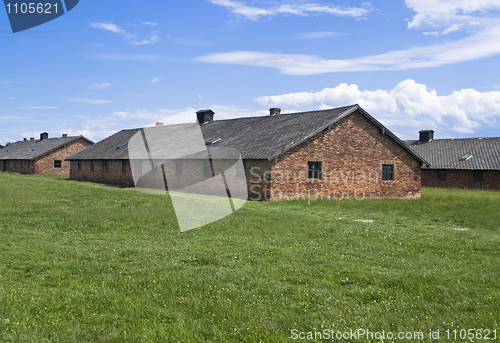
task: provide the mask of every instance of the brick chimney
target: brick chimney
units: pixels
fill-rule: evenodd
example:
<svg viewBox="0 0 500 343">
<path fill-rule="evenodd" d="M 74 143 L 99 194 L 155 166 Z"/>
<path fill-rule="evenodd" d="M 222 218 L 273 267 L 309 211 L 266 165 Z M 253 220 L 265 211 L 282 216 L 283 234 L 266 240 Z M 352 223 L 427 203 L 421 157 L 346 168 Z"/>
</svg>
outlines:
<svg viewBox="0 0 500 343">
<path fill-rule="evenodd" d="M 27 138 L 24 138 L 24 141 L 27 141 Z"/>
<path fill-rule="evenodd" d="M 45 133 L 41 133 L 40 136 L 40 140 L 48 139 L 49 135 L 47 132 L 43 132 Z"/>
<path fill-rule="evenodd" d="M 164 123 L 162 122 L 156 122 L 156 127 L 160 127 L 164 126 Z"/>
<path fill-rule="evenodd" d="M 276 115 L 280 115 L 281 113 L 281 108 L 270 108 L 270 114 L 271 116 Z"/>
<path fill-rule="evenodd" d="M 69 136 L 66 134 L 62 134 L 62 138 L 66 138 Z"/>
<path fill-rule="evenodd" d="M 197 114 L 197 120 L 199 124 L 200 125 L 201 125 L 207 122 L 213 121 L 214 115 L 216 113 L 209 109 L 205 110 L 201 110 L 196 112 Z"/>
<path fill-rule="evenodd" d="M 32 137 L 31 136 L 30 141 L 34 141 L 34 138 Z"/>
<path fill-rule="evenodd" d="M 422 130 L 420 131 L 419 132 L 419 142 L 422 143 L 426 143 L 432 141 L 434 138 L 434 131 L 432 130 Z"/>
</svg>

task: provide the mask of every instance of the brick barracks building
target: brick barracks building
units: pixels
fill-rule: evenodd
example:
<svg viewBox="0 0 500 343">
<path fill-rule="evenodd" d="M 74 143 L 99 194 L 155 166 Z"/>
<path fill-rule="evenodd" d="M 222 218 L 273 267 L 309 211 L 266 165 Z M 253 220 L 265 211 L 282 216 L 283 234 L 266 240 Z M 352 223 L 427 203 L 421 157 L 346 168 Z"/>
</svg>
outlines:
<svg viewBox="0 0 500 343">
<path fill-rule="evenodd" d="M 379 122 L 358 105 L 307 112 L 281 114 L 281 109 L 271 108 L 269 116 L 249 117 L 225 120 L 214 120 L 214 112 L 210 110 L 197 111 L 197 119 L 207 145 L 235 149 L 241 154 L 250 198 L 270 200 L 289 199 L 304 196 L 337 198 L 354 197 L 392 197 L 415 198 L 420 196 L 421 178 L 421 169 L 427 162 Z M 134 186 L 128 150 L 128 140 L 142 129 L 132 129 L 119 132 L 67 159 L 71 163 L 70 178 L 74 180 L 90 181 L 128 186 Z M 173 164 L 175 178 L 185 177 L 193 168 L 206 169 L 211 165 L 201 160 L 184 161 Z M 164 124 L 157 123 L 158 129 Z M 159 173 L 156 169 L 151 173 Z"/>
<path fill-rule="evenodd" d="M 482 138 L 450 139 L 434 139 L 434 130 L 422 130 L 420 134 L 419 140 L 405 141 L 410 148 L 425 159 L 429 164 L 426 168 L 422 170 L 422 186 L 435 187 L 483 189 L 496 190 L 500 190 L 500 137 Z"/>
<path fill-rule="evenodd" d="M 73 154 L 80 152 L 94 143 L 83 136 L 69 137 L 67 135 L 57 138 L 49 138 L 47 132 L 41 134 L 39 141 L 33 138 L 13 143 L 0 150 L 0 171 L 5 172 L 15 172 L 23 174 L 48 174 L 69 175 L 70 169 L 70 163 L 64 160 Z"/>
</svg>

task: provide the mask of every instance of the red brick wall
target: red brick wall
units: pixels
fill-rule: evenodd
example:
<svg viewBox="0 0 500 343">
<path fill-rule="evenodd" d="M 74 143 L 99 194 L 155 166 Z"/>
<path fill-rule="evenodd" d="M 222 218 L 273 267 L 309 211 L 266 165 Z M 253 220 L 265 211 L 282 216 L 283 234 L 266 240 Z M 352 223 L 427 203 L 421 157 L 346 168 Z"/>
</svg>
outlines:
<svg viewBox="0 0 500 343">
<path fill-rule="evenodd" d="M 88 181 L 111 184 L 133 187 L 134 183 L 130 167 L 130 163 L 126 159 L 126 172 L 122 172 L 122 160 L 109 160 L 109 171 L 106 171 L 106 160 L 94 160 L 94 171 L 91 170 L 91 161 L 80 161 L 81 165 L 81 170 L 78 169 L 79 161 L 70 161 L 71 166 L 70 169 L 70 179 L 81 181 Z"/>
<path fill-rule="evenodd" d="M 83 139 L 79 139 L 63 147 L 50 153 L 36 160 L 35 164 L 34 173 L 37 174 L 46 174 L 69 175 L 70 173 L 70 162 L 64 160 L 67 158 L 83 150 L 91 145 L 89 142 Z M 54 168 L 54 160 L 61 160 L 61 168 Z"/>
<path fill-rule="evenodd" d="M 7 160 L 5 161 L 6 165 L 6 169 L 5 171 L 10 172 L 15 172 L 23 174 L 33 174 L 34 172 L 34 165 L 35 165 L 33 161 L 23 160 Z M 3 171 L 3 165 L 4 161 L 0 161 L 0 171 Z"/>
<path fill-rule="evenodd" d="M 355 112 L 334 125 L 330 130 L 325 130 L 278 158 L 278 163 L 272 166 L 271 189 L 271 198 L 277 200 L 304 196 L 315 197 L 345 198 L 384 197 L 405 197 L 412 198 L 420 196 L 421 174 L 421 163 L 387 135 L 383 135 L 378 128 L 359 113 Z M 308 161 L 322 162 L 323 180 L 312 180 L 307 178 L 307 171 Z M 395 181 L 382 181 L 382 164 L 394 164 Z"/>
<path fill-rule="evenodd" d="M 500 190 L 500 171 L 483 171 L 483 182 L 474 182 L 473 171 L 471 170 L 446 170 L 446 180 L 442 181 L 438 180 L 438 170 L 428 169 L 424 169 L 422 172 L 422 186 L 435 187 L 458 188 L 483 189 Z"/>
</svg>

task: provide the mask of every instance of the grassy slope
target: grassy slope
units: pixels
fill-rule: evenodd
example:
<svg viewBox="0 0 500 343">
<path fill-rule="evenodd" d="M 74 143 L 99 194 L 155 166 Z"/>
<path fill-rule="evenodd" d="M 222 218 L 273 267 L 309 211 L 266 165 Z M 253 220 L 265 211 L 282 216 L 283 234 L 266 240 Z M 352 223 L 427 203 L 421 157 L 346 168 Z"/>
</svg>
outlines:
<svg viewBox="0 0 500 343">
<path fill-rule="evenodd" d="M 302 331 L 339 330 L 363 328 L 373 331 L 425 331 L 431 329 L 480 328 L 499 329 L 500 287 L 500 210 L 500 192 L 424 189 L 420 200 L 379 199 L 305 202 L 250 202 L 235 214 L 203 228 L 180 233 L 169 197 L 141 194 L 132 189 L 111 188 L 102 185 L 69 181 L 60 177 L 19 175 L 0 172 L 0 342 L 273 342 L 290 341 L 290 329 Z M 374 223 L 356 222 L 352 219 L 375 219 Z M 456 231 L 452 228 L 470 228 L 466 231 Z"/>
</svg>

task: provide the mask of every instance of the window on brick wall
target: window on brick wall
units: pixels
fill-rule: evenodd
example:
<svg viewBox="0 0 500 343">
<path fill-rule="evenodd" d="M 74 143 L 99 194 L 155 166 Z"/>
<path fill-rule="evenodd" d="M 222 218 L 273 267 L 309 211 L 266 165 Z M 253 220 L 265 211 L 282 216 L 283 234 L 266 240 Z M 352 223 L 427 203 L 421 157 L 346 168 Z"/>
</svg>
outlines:
<svg viewBox="0 0 500 343">
<path fill-rule="evenodd" d="M 54 162 L 53 167 L 57 169 L 60 169 L 62 166 L 62 161 L 60 160 L 54 160 Z"/>
<path fill-rule="evenodd" d="M 28 161 L 27 166 L 28 170 L 30 167 L 30 161 Z"/>
<path fill-rule="evenodd" d="M 5 172 L 7 168 L 7 164 L 5 160 L 3 162 L 3 171 Z"/>
<path fill-rule="evenodd" d="M 17 161 L 14 161 L 14 171 L 17 171 Z"/>
<path fill-rule="evenodd" d="M 203 163 L 203 170 L 204 176 L 208 176 L 211 177 L 213 176 L 212 169 L 212 161 L 210 160 L 204 160 Z"/>
<path fill-rule="evenodd" d="M 21 169 L 22 167 L 23 169 L 24 161 L 21 160 L 20 165 Z"/>
<path fill-rule="evenodd" d="M 122 173 L 126 173 L 127 171 L 127 162 L 126 160 L 122 160 Z"/>
<path fill-rule="evenodd" d="M 482 182 L 483 180 L 483 171 L 481 170 L 474 170 L 473 172 L 473 176 L 474 182 Z"/>
<path fill-rule="evenodd" d="M 439 181 L 446 181 L 446 170 L 438 170 L 437 173 L 437 177 Z"/>
<path fill-rule="evenodd" d="M 175 163 L 175 175 L 181 175 L 182 173 L 182 161 L 180 160 L 176 160 Z"/>
<path fill-rule="evenodd" d="M 82 162 L 80 161 L 78 161 L 78 170 L 81 171 L 82 167 Z"/>
<path fill-rule="evenodd" d="M 92 160 L 91 162 L 91 166 L 89 167 L 91 167 L 91 171 L 94 171 L 95 169 L 95 161 Z"/>
<path fill-rule="evenodd" d="M 105 171 L 108 172 L 109 172 L 110 168 L 110 162 L 111 161 L 107 160 L 105 162 Z"/>
<path fill-rule="evenodd" d="M 393 164 L 389 165 L 388 164 L 384 164 L 382 167 L 382 180 L 387 181 L 393 181 L 394 179 L 394 166 Z"/>
<path fill-rule="evenodd" d="M 314 179 L 321 180 L 322 176 L 322 162 L 310 162 L 312 161 L 308 162 L 308 179 Z"/>
</svg>

